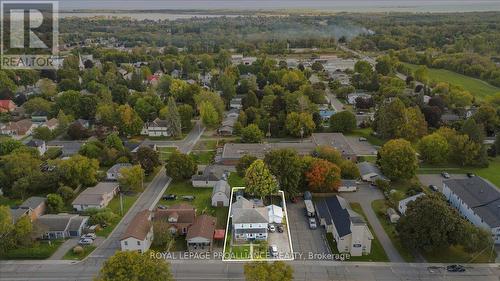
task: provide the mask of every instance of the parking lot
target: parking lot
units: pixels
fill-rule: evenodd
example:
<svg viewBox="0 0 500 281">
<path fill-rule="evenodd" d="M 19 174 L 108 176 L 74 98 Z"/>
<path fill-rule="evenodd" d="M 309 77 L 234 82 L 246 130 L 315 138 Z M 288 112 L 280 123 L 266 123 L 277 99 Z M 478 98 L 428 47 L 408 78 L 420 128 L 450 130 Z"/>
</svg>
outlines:
<svg viewBox="0 0 500 281">
<path fill-rule="evenodd" d="M 287 206 L 289 226 L 291 234 L 293 248 L 294 252 L 302 254 L 302 258 L 299 254 L 295 256 L 296 259 L 307 258 L 308 253 L 330 253 L 330 251 L 326 241 L 325 232 L 324 228 L 320 226 L 317 220 L 318 228 L 314 230 L 309 228 L 308 221 L 304 211 L 305 206 L 303 200 L 300 200 L 296 203 L 288 203 Z"/>
<path fill-rule="evenodd" d="M 346 138 L 352 148 L 357 155 L 369 156 L 372 155 L 372 156 L 377 154 L 377 148 L 373 145 L 371 144 L 367 141 L 359 141 L 359 137 L 353 136 L 346 136 Z"/>
<path fill-rule="evenodd" d="M 269 246 L 274 245 L 276 245 L 278 250 L 279 255 L 278 256 L 279 259 L 284 259 L 291 258 L 292 256 L 292 252 L 290 248 L 288 232 L 286 227 L 284 227 L 284 232 L 281 233 L 277 231 L 268 233 L 268 242 Z"/>
<path fill-rule="evenodd" d="M 426 186 L 433 185 L 437 186 L 440 191 L 441 192 L 442 192 L 443 182 L 443 180 L 447 180 L 440 174 L 419 174 L 418 177 L 422 185 Z M 468 177 L 464 174 L 450 174 L 450 179 L 463 179 Z"/>
</svg>

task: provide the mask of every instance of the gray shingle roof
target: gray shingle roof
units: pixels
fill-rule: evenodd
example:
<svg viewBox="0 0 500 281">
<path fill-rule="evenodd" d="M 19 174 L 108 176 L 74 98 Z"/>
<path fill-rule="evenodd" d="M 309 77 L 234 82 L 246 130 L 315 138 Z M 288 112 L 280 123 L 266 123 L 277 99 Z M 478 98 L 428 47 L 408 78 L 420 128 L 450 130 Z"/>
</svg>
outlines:
<svg viewBox="0 0 500 281">
<path fill-rule="evenodd" d="M 471 178 L 461 179 L 455 179 L 445 180 L 444 183 L 454 193 L 484 221 L 491 227 L 496 227 L 500 226 L 500 191 L 493 185 L 480 177 L 476 176 Z"/>
<path fill-rule="evenodd" d="M 33 196 L 24 201 L 19 207 L 20 208 L 29 208 L 33 209 L 37 208 L 40 204 L 45 203 L 46 199 L 45 197 L 39 197 Z"/>
<path fill-rule="evenodd" d="M 223 180 L 219 180 L 215 185 L 213 189 L 212 196 L 213 197 L 215 193 L 221 192 L 224 193 L 229 199 L 231 196 L 231 189 L 227 181 Z"/>
<path fill-rule="evenodd" d="M 350 227 L 351 223 L 356 224 L 366 224 L 363 218 L 358 214 L 352 210 L 350 208 L 346 201 L 342 197 L 336 196 L 325 198 L 320 200 L 315 203 L 320 219 L 324 219 L 327 225 L 334 224 L 339 236 L 343 237 L 351 233 Z"/>
<path fill-rule="evenodd" d="M 269 222 L 267 209 L 264 207 L 257 207 L 251 202 L 245 198 L 241 197 L 232 205 L 232 224 L 241 223 L 267 223 Z"/>
</svg>

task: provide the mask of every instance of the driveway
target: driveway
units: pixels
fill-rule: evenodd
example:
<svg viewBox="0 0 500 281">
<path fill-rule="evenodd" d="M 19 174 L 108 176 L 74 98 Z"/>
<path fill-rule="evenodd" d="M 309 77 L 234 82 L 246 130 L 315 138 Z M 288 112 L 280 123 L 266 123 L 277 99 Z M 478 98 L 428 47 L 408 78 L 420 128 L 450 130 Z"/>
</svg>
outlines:
<svg viewBox="0 0 500 281">
<path fill-rule="evenodd" d="M 378 238 L 388 257 L 391 262 L 405 262 L 397 250 L 392 243 L 390 239 L 383 228 L 374 211 L 371 205 L 372 201 L 385 198 L 378 188 L 371 186 L 367 184 L 359 184 L 357 192 L 349 193 L 341 193 L 340 195 L 350 202 L 356 202 L 360 204 L 364 213 L 374 232 L 374 235 Z"/>
<path fill-rule="evenodd" d="M 294 252 L 302 254 L 302 256 L 296 254 L 295 258 L 300 259 L 298 258 L 306 259 L 309 253 L 315 254 L 330 253 L 330 250 L 326 242 L 326 239 L 323 228 L 319 227 L 314 230 L 309 229 L 307 218 L 304 212 L 305 207 L 304 203 L 301 199 L 298 203 L 287 203 L 287 210 L 292 241 Z"/>
<path fill-rule="evenodd" d="M 433 185 L 437 186 L 440 191 L 441 192 L 442 192 L 443 184 L 443 180 L 447 180 L 440 175 L 442 174 L 418 174 L 417 176 L 422 185 L 426 186 Z M 463 179 L 468 177 L 464 174 L 450 174 L 451 179 Z"/>
</svg>

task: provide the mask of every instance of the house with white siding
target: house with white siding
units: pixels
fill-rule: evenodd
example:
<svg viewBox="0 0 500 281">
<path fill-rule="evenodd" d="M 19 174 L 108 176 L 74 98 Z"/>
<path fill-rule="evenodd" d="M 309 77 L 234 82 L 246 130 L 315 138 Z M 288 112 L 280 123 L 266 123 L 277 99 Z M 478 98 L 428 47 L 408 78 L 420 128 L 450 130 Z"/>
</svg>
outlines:
<svg viewBox="0 0 500 281">
<path fill-rule="evenodd" d="M 144 210 L 136 214 L 123 235 L 120 240 L 121 250 L 124 251 L 137 251 L 143 253 L 147 251 L 151 245 L 153 240 L 153 225 L 151 221 L 151 212 L 148 210 Z"/>
<path fill-rule="evenodd" d="M 258 241 L 267 240 L 268 236 L 268 226 L 269 222 L 268 211 L 266 207 L 255 202 L 247 199 L 242 196 L 237 196 L 236 201 L 231 206 L 231 216 L 233 237 L 235 241 Z"/>
<path fill-rule="evenodd" d="M 500 244 L 500 192 L 496 186 L 480 177 L 476 176 L 475 177 L 462 179 L 451 179 L 443 181 L 443 194 L 452 206 L 457 209 L 460 214 L 474 225 L 490 231 L 495 244 Z"/>
</svg>

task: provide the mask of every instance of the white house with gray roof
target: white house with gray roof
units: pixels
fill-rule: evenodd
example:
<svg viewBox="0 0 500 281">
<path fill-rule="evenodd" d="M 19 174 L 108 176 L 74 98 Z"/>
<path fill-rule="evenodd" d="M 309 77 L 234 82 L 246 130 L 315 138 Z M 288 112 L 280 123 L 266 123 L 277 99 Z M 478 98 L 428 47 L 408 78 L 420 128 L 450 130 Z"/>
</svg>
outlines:
<svg viewBox="0 0 500 281">
<path fill-rule="evenodd" d="M 63 239 L 73 237 L 79 237 L 83 234 L 83 230 L 87 223 L 89 217 L 85 216 L 81 216 L 73 214 L 47 214 L 39 217 L 35 223 L 42 231 L 41 238 L 46 239 Z"/>
<path fill-rule="evenodd" d="M 476 177 L 461 179 L 451 179 L 443 181 L 443 193 L 452 206 L 457 209 L 459 213 L 474 225 L 491 231 L 492 237 L 495 244 L 500 244 L 500 192 L 497 187 L 480 177 Z"/>
<path fill-rule="evenodd" d="M 236 201 L 231 206 L 232 235 L 235 241 L 242 241 L 267 240 L 268 236 L 268 232 L 267 232 L 269 221 L 267 208 L 247 199 L 242 196 L 237 196 Z"/>
<path fill-rule="evenodd" d="M 231 196 L 231 189 L 229 185 L 226 180 L 220 180 L 214 185 L 211 197 L 212 206 L 217 207 L 225 207 L 229 206 L 229 204 Z"/>
<path fill-rule="evenodd" d="M 90 187 L 86 189 L 76 197 L 72 203 L 73 208 L 77 211 L 85 211 L 86 209 L 93 208 L 101 209 L 106 207 L 113 198 L 119 191 L 119 187 L 118 183 L 114 182 L 100 182 L 94 187 Z"/>
</svg>

